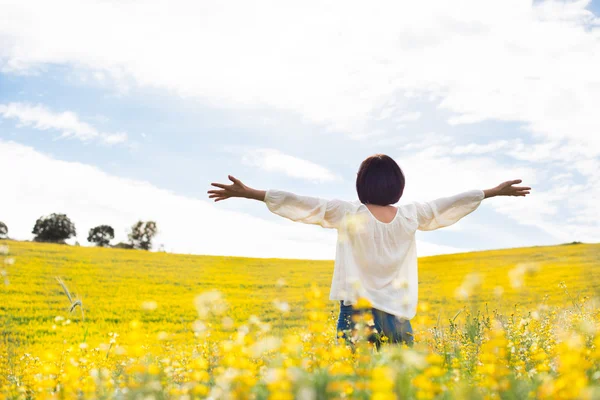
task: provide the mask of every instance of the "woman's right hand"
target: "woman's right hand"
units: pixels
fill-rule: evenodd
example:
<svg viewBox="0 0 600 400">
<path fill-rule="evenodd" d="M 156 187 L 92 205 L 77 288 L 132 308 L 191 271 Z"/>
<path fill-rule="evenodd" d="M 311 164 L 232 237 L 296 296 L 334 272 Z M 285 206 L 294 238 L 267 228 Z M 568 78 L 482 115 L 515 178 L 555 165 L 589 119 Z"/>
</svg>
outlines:
<svg viewBox="0 0 600 400">
<path fill-rule="evenodd" d="M 531 187 L 519 186 L 513 186 L 522 182 L 521 178 L 516 180 L 513 180 L 504 182 L 492 189 L 484 190 L 485 198 L 497 196 L 515 196 L 524 197 L 528 194 L 530 194 Z"/>
</svg>

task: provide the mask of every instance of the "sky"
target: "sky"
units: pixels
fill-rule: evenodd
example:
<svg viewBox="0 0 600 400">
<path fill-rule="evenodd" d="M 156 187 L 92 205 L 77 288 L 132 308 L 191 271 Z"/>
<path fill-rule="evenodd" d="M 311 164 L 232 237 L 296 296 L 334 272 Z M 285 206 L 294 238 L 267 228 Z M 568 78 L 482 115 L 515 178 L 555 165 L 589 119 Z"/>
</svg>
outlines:
<svg viewBox="0 0 600 400">
<path fill-rule="evenodd" d="M 55 212 L 66 213 L 77 227 L 76 241 L 86 246 L 88 229 L 104 223 L 115 227 L 115 242 L 126 240 L 129 227 L 139 219 L 157 221 L 159 232 L 154 247 L 180 253 L 267 257 L 334 259 L 336 231 L 281 219 L 256 200 L 233 199 L 215 204 L 206 197 L 211 182 L 225 182 L 229 173 L 256 189 L 276 188 L 315 197 L 356 200 L 355 179 L 361 160 L 380 152 L 394 157 L 406 175 L 406 191 L 399 204 L 429 200 L 473 189 L 487 189 L 507 180 L 520 179 L 534 190 L 526 198 L 486 198 L 478 210 L 451 227 L 417 234 L 419 255 L 575 242 L 600 242 L 597 206 L 600 195 L 600 1 L 375 1 L 233 2 L 70 0 L 5 0 L 0 3 L 0 221 L 7 223 L 12 238 L 30 240 L 36 219 Z"/>
</svg>

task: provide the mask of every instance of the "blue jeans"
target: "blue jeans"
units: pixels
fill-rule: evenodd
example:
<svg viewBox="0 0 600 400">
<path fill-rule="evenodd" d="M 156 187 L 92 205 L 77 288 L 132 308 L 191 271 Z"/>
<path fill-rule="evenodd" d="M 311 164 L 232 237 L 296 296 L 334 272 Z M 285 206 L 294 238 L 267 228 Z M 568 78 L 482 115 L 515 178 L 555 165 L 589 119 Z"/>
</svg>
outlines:
<svg viewBox="0 0 600 400">
<path fill-rule="evenodd" d="M 340 300 L 340 311 L 337 324 L 337 334 L 344 338 L 347 344 L 349 344 L 353 347 L 348 334 L 355 328 L 355 322 L 352 321 L 352 316 L 366 312 L 371 312 L 377 333 L 371 334 L 368 338 L 369 342 L 375 343 L 378 351 L 382 343 L 381 337 L 386 336 L 389 343 L 404 343 L 412 347 L 414 341 L 412 328 L 409 320 L 396 318 L 396 316 L 374 308 L 368 309 L 356 309 L 351 305 L 345 306 Z"/>
</svg>

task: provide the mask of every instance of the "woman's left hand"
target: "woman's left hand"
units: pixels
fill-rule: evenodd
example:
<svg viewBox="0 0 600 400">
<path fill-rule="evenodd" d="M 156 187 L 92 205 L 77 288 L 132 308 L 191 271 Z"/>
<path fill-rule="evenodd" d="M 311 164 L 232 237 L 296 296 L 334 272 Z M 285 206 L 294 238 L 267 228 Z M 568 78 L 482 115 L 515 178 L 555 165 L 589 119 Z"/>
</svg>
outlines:
<svg viewBox="0 0 600 400">
<path fill-rule="evenodd" d="M 209 194 L 209 198 L 214 198 L 215 202 L 233 197 L 241 197 L 245 198 L 249 197 L 251 190 L 238 179 L 232 176 L 233 175 L 228 175 L 228 177 L 233 183 L 229 185 L 225 184 L 217 183 L 211 183 L 211 185 L 221 189 L 222 190 L 209 190 L 207 193 Z"/>
</svg>

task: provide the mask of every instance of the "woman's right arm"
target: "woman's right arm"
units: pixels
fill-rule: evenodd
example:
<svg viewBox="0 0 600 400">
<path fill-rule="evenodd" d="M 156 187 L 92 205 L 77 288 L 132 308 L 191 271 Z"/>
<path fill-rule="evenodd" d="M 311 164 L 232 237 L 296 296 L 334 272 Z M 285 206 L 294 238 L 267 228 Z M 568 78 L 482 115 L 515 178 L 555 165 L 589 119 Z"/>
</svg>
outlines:
<svg viewBox="0 0 600 400">
<path fill-rule="evenodd" d="M 512 186 L 522 182 L 521 180 L 514 180 L 512 181 L 507 181 L 491 189 L 481 190 L 474 190 L 458 194 L 450 197 L 446 197 L 431 201 L 422 203 L 418 202 L 414 203 L 418 222 L 418 230 L 433 230 L 452 225 L 478 208 L 483 199 L 498 196 L 519 196 L 523 197 L 530 193 L 531 187 L 520 187 Z"/>
<path fill-rule="evenodd" d="M 516 180 L 508 181 L 504 182 L 497 186 L 491 189 L 484 190 L 485 198 L 488 198 L 498 196 L 513 196 L 524 197 L 530 193 L 531 187 L 522 187 L 512 186 L 522 182 L 521 178 Z"/>
</svg>

